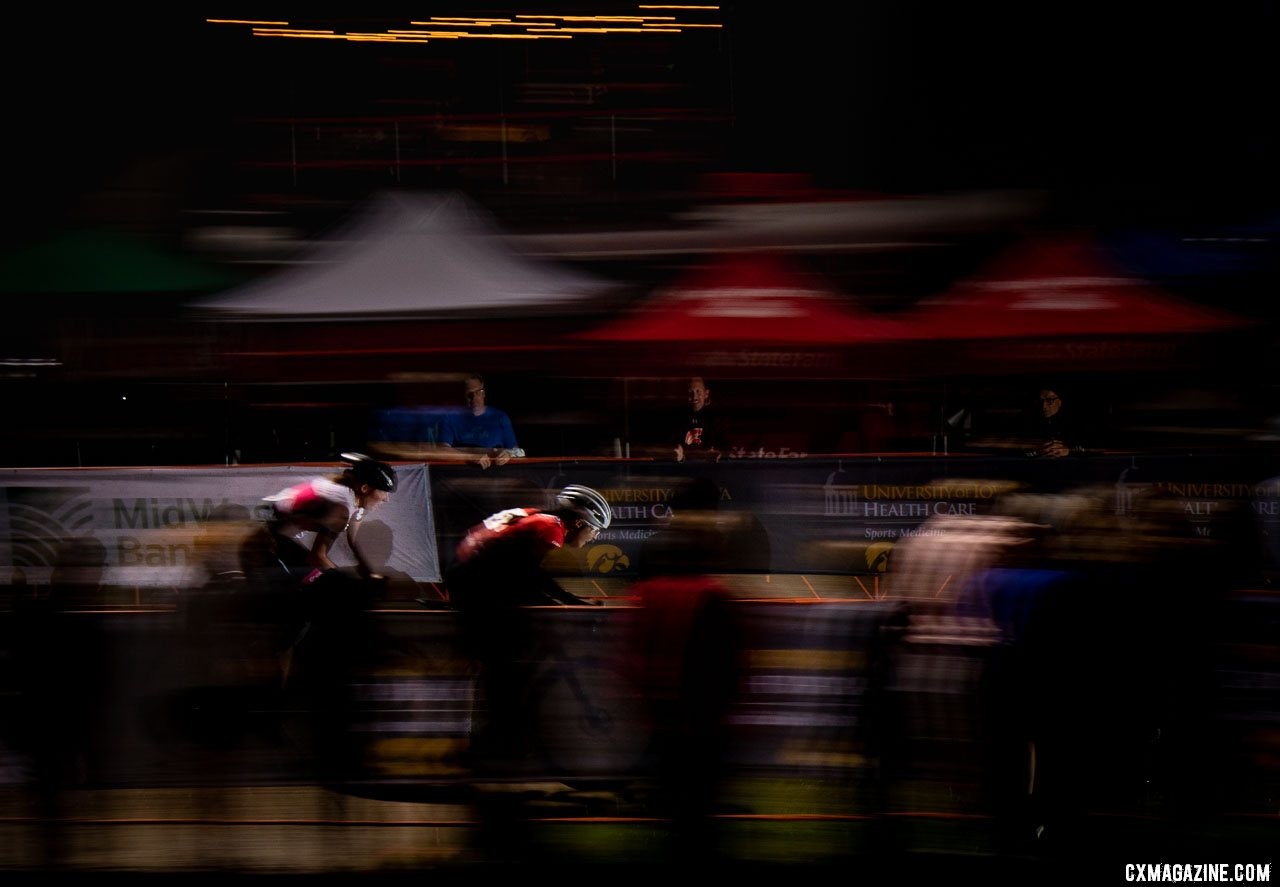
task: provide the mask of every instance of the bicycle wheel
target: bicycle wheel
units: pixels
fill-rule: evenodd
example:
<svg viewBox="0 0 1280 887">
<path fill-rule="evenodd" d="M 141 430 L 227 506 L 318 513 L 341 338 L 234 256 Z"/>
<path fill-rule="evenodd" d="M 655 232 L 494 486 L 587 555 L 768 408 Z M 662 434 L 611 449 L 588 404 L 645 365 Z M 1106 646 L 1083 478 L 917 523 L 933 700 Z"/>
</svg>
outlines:
<svg viewBox="0 0 1280 887">
<path fill-rule="evenodd" d="M 607 664 L 594 660 L 575 660 L 556 665 L 535 688 L 535 724 L 542 753 L 554 774 L 569 776 L 624 776 L 635 772 L 642 764 L 650 743 L 652 730 L 641 696 L 624 676 Z"/>
</svg>

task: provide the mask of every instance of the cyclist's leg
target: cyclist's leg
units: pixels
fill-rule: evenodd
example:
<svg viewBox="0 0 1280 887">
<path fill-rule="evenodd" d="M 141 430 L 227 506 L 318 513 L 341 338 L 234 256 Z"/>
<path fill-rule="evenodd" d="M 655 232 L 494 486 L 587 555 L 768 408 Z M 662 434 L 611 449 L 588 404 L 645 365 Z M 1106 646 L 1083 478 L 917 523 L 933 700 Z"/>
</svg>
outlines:
<svg viewBox="0 0 1280 887">
<path fill-rule="evenodd" d="M 340 781 L 358 776 L 364 763 L 364 734 L 360 730 L 361 706 L 358 700 L 359 684 L 371 675 L 381 640 L 367 607 L 371 594 L 368 582 L 343 570 L 329 570 L 301 589 L 308 626 L 298 639 L 293 649 L 292 686 L 297 700 L 308 714 L 311 749 L 321 780 Z"/>
</svg>

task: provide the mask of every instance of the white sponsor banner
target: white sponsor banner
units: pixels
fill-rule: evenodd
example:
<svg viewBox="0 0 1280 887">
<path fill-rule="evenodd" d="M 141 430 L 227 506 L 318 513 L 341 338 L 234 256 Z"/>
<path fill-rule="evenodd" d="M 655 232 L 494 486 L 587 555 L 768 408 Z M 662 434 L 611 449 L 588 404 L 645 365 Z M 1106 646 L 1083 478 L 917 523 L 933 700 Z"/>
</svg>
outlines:
<svg viewBox="0 0 1280 887">
<path fill-rule="evenodd" d="M 0 469 L 0 581 L 11 582 L 17 572 L 32 584 L 47 583 L 56 567 L 101 571 L 100 583 L 110 585 L 195 587 L 207 581 L 210 562 L 234 567 L 237 542 L 270 512 L 263 498 L 310 477 L 339 475 L 343 467 L 309 466 L 275 467 L 92 469 Z M 440 575 L 427 465 L 396 466 L 397 489 L 389 501 L 368 514 L 360 527 L 359 544 L 372 564 L 390 574 L 403 574 L 417 581 L 439 581 Z M 339 566 L 355 565 L 344 536 L 329 553 Z M 299 538 L 309 548 L 311 533 Z"/>
</svg>

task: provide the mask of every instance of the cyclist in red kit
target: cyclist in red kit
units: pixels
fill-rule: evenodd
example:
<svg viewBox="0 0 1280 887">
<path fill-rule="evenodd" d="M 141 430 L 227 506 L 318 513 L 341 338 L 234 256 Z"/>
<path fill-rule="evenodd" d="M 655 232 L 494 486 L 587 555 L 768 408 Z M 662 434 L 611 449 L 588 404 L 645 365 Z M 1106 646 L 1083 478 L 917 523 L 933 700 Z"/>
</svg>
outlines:
<svg viewBox="0 0 1280 887">
<path fill-rule="evenodd" d="M 531 607 L 589 603 L 565 591 L 541 563 L 550 552 L 563 546 L 582 548 L 611 524 L 612 510 L 601 494 L 587 486 L 569 485 L 556 495 L 553 507 L 546 511 L 533 507 L 508 509 L 492 515 L 473 528 L 458 546 L 456 564 L 445 573 L 451 602 L 460 614 L 460 637 L 466 654 L 479 665 L 483 706 L 472 741 L 473 766 L 479 771 L 494 774 L 517 772 L 528 766 L 533 752 L 535 727 L 527 691 L 542 661 L 549 653 L 539 642 L 539 631 Z"/>
</svg>

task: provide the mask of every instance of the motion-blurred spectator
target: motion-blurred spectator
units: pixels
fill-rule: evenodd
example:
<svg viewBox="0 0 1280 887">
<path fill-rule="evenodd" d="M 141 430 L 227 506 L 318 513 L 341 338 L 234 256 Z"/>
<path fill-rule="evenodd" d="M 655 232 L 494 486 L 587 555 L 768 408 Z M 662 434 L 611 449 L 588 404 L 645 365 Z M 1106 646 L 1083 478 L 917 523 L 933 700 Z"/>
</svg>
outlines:
<svg viewBox="0 0 1280 887">
<path fill-rule="evenodd" d="M 486 469 L 494 464 L 501 466 L 514 457 L 524 457 L 524 451 L 518 445 L 510 419 L 502 410 L 487 405 L 485 382 L 480 375 L 470 375 L 464 381 L 464 392 L 467 408 L 451 416 L 444 426 L 441 442 L 444 446 L 465 451 L 475 456 L 477 464 Z"/>
<path fill-rule="evenodd" d="M 629 654 L 634 683 L 643 693 L 653 728 L 651 768 L 661 814 L 671 819 L 670 853 L 674 861 L 707 861 L 717 854 L 714 813 L 722 792 L 730 744 L 729 715 L 742 679 L 742 634 L 727 588 L 711 574 L 725 571 L 745 532 L 749 536 L 751 527 L 717 511 L 720 489 L 708 479 L 695 479 L 672 500 L 673 517 L 666 528 L 648 539 L 640 563 L 645 576 L 631 588 L 640 605 L 634 614 Z"/>
<path fill-rule="evenodd" d="M 1060 458 L 1070 455 L 1073 450 L 1081 447 L 1072 409 L 1065 403 L 1057 387 L 1042 387 L 1038 393 L 1031 425 L 1032 449 L 1029 454 L 1050 458 Z"/>
<path fill-rule="evenodd" d="M 718 461 L 721 456 L 721 430 L 717 424 L 716 413 L 711 407 L 711 392 L 701 377 L 694 377 L 689 380 L 688 395 L 689 408 L 685 411 L 677 428 L 676 444 L 674 449 L 676 461 L 697 460 Z"/>
</svg>

